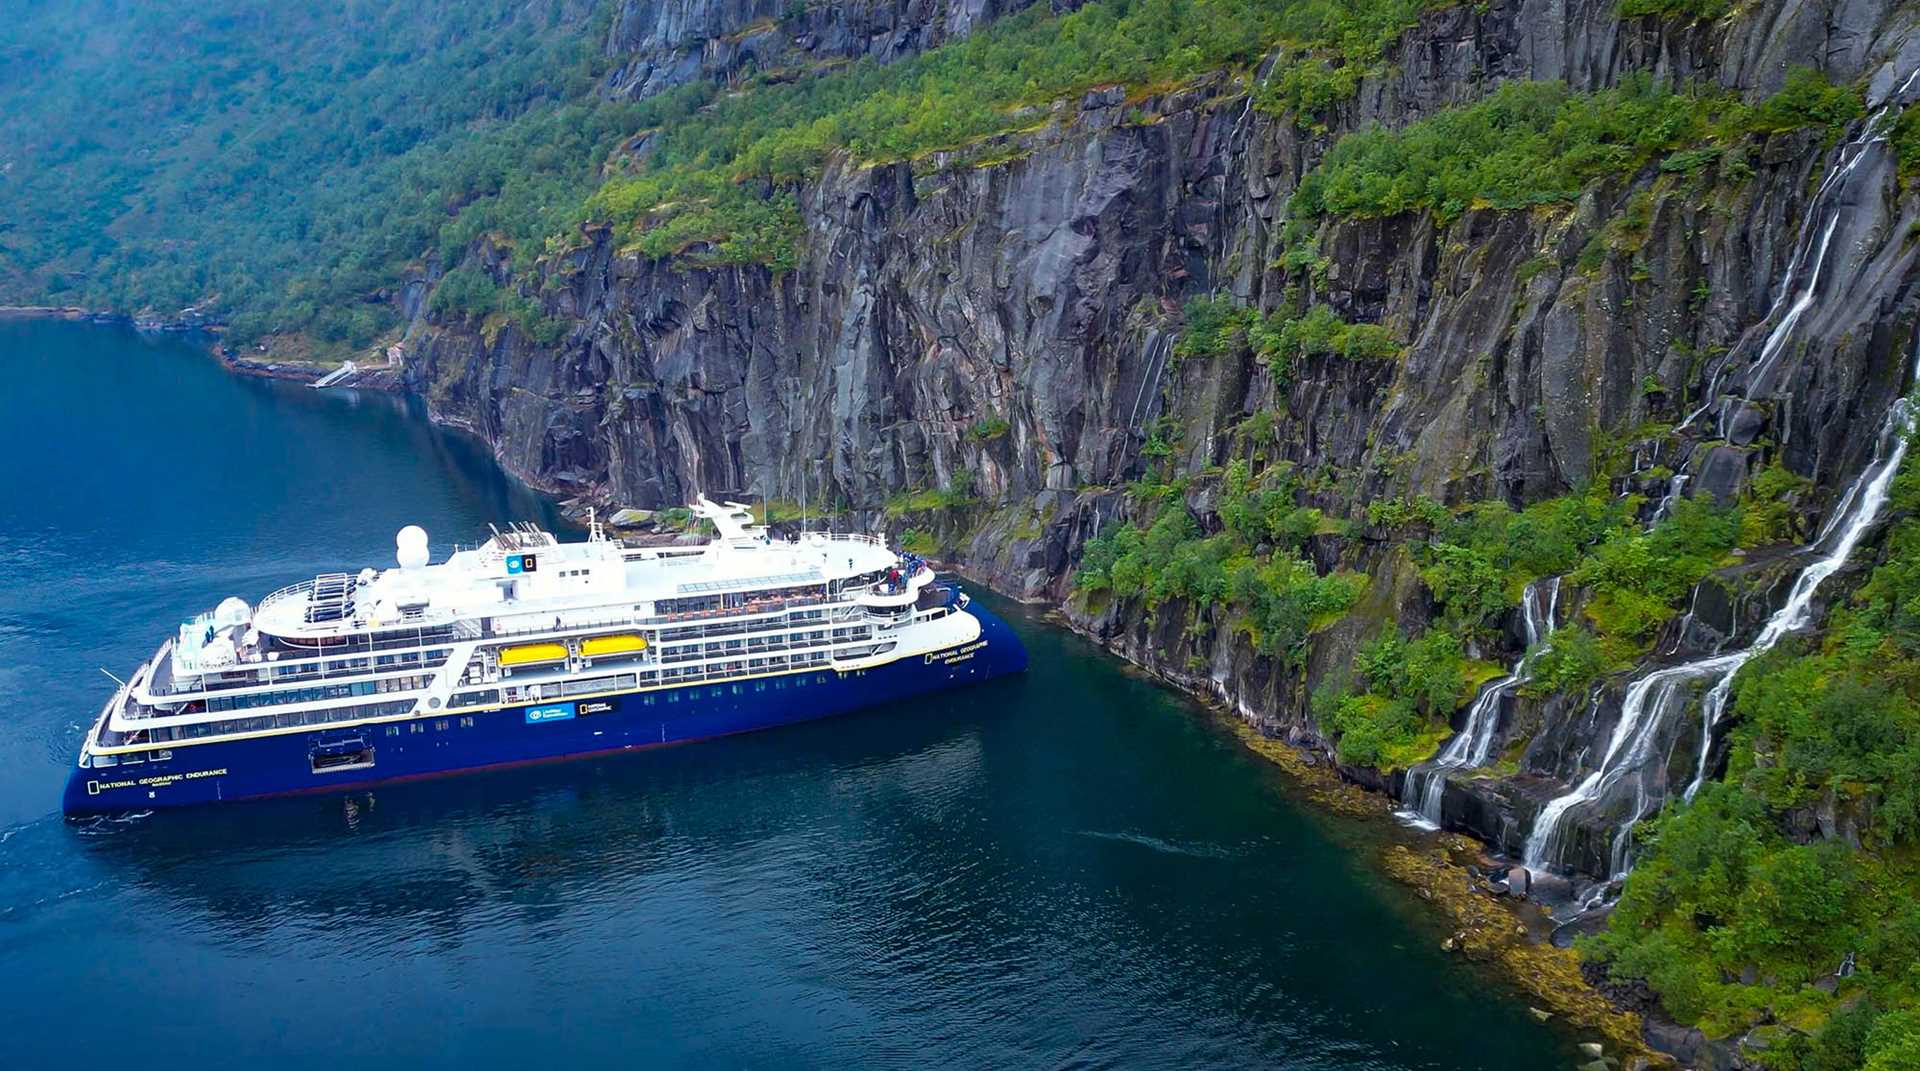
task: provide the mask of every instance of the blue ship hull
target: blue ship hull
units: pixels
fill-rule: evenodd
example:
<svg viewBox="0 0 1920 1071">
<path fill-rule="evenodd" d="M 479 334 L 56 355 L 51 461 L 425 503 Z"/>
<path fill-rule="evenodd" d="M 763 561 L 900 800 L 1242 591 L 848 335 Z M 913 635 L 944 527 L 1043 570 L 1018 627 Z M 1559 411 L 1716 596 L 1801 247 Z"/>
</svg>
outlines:
<svg viewBox="0 0 1920 1071">
<path fill-rule="evenodd" d="M 1025 649 L 1010 627 L 975 601 L 966 610 L 981 622 L 981 636 L 967 644 L 848 674 L 828 669 L 721 684 L 701 684 L 583 701 L 551 702 L 379 724 L 174 748 L 169 759 L 73 770 L 64 795 L 64 811 L 71 816 L 178 807 L 300 793 L 345 791 L 374 784 L 488 768 L 663 746 L 809 721 L 1023 671 L 1028 663 Z M 369 759 L 315 772 L 315 754 Z"/>
</svg>

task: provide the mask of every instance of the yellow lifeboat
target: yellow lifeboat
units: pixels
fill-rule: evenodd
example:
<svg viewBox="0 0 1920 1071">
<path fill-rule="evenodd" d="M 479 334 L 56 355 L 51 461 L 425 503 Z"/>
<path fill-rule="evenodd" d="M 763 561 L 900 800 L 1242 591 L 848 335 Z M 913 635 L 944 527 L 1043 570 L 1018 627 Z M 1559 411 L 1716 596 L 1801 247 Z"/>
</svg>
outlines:
<svg viewBox="0 0 1920 1071">
<path fill-rule="evenodd" d="M 500 665 L 510 667 L 563 661 L 567 656 L 567 649 L 562 643 L 536 643 L 503 648 L 499 654 Z"/>
<path fill-rule="evenodd" d="M 582 656 L 591 657 L 635 653 L 645 650 L 648 646 L 648 642 L 642 635 L 628 633 L 589 637 L 581 642 L 581 652 Z"/>
</svg>

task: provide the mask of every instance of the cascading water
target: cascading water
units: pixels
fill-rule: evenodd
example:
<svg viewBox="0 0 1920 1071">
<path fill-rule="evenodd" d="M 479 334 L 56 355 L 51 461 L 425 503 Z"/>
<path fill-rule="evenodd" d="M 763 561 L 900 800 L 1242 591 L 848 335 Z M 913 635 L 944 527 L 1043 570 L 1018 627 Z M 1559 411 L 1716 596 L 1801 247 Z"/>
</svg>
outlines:
<svg viewBox="0 0 1920 1071">
<path fill-rule="evenodd" d="M 1676 474 L 1670 478 L 1667 489 L 1650 520 L 1655 524 L 1669 515 L 1677 502 L 1682 496 L 1686 485 L 1690 478 L 1687 474 Z"/>
<path fill-rule="evenodd" d="M 1538 652 L 1539 644 L 1554 632 L 1561 582 L 1561 578 L 1530 582 L 1522 592 L 1521 606 L 1526 648 L 1507 675 L 1485 685 L 1469 708 L 1466 721 L 1432 762 L 1409 770 L 1402 799 L 1410 806 L 1401 814 L 1409 820 L 1438 829 L 1448 770 L 1471 769 L 1484 765 L 1491 757 L 1500 713 L 1505 698 L 1528 680 L 1531 661 Z"/>
<path fill-rule="evenodd" d="M 1876 520 L 1897 469 L 1905 454 L 1913 419 L 1909 403 L 1902 399 L 1890 407 L 1872 461 L 1847 489 L 1815 540 L 1799 553 L 1817 556 L 1797 576 L 1787 599 L 1747 647 L 1649 671 L 1629 683 L 1612 736 L 1597 767 L 1541 810 L 1525 843 L 1523 861 L 1535 872 L 1564 862 L 1569 821 L 1577 813 L 1596 809 L 1619 816 L 1608 859 L 1613 877 L 1623 876 L 1631 861 L 1632 826 L 1660 805 L 1666 795 L 1666 755 L 1660 750 L 1663 733 L 1704 683 L 1700 748 L 1684 798 L 1692 799 L 1706 779 L 1713 733 L 1725 711 L 1734 678 L 1741 667 L 1808 622 L 1817 588 L 1842 566 Z M 1792 257 L 1764 323 L 1768 326 L 1756 349 L 1738 345 L 1712 374 L 1704 402 L 1679 425 L 1682 430 L 1716 406 L 1723 379 L 1742 350 L 1754 354 L 1741 395 L 1746 401 L 1769 388 L 1782 355 L 1791 351 L 1794 332 L 1811 319 L 1823 278 L 1831 275 L 1835 233 L 1854 196 L 1849 188 L 1862 173 L 1879 182 L 1885 178 L 1861 166 L 1886 139 L 1886 116 L 1920 77 L 1915 70 L 1852 140 L 1842 145 L 1814 195 Z M 1678 476 L 1655 516 L 1665 516 L 1685 482 Z M 1726 411 L 1718 420 L 1725 438 Z"/>
<path fill-rule="evenodd" d="M 1770 324 L 1748 373 L 1743 399 L 1749 400 L 1769 382 L 1770 375 L 1794 332 L 1815 304 L 1830 249 L 1848 201 L 1843 192 L 1873 146 L 1887 142 L 1888 118 L 1920 77 L 1918 68 L 1867 118 L 1857 137 L 1839 147 L 1835 161 L 1821 181 L 1809 205 L 1808 217 L 1762 324 Z M 1685 416 L 1675 431 L 1683 431 L 1718 404 L 1720 386 L 1746 347 L 1736 345 L 1725 355 L 1711 374 L 1700 405 Z M 1725 439 L 1728 407 L 1721 407 L 1718 435 Z"/>
<path fill-rule="evenodd" d="M 1818 555 L 1798 575 L 1784 604 L 1772 615 L 1749 646 L 1735 651 L 1649 672 L 1629 685 L 1617 724 L 1600 765 L 1569 792 L 1550 802 L 1537 819 L 1525 845 L 1524 862 L 1531 869 L 1542 869 L 1558 862 L 1566 819 L 1575 808 L 1609 797 L 1617 786 L 1630 778 L 1636 795 L 1613 842 L 1610 861 L 1614 877 L 1623 876 L 1630 862 L 1631 826 L 1657 805 L 1647 777 L 1638 776 L 1655 758 L 1656 731 L 1676 704 L 1684 705 L 1696 681 L 1713 680 L 1703 701 L 1703 726 L 1695 773 L 1683 796 L 1691 800 L 1705 780 L 1712 733 L 1723 714 L 1735 676 L 1740 668 L 1810 621 L 1813 599 L 1820 585 L 1841 568 L 1877 519 L 1908 446 L 1914 423 L 1911 404 L 1905 398 L 1894 402 L 1881 428 L 1873 460 L 1851 484 L 1807 552 Z M 1920 378 L 1920 365 L 1912 373 Z"/>
</svg>

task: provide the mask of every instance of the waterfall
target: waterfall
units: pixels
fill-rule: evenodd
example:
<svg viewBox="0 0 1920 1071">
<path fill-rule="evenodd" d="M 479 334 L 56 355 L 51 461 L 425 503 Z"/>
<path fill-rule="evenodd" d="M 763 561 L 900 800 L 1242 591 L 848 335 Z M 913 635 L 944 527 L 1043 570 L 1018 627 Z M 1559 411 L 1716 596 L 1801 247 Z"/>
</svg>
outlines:
<svg viewBox="0 0 1920 1071">
<path fill-rule="evenodd" d="M 1670 478 L 1667 490 L 1651 519 L 1651 523 L 1657 523 L 1671 513 L 1674 506 L 1682 495 L 1689 476 L 1685 474 L 1677 474 Z"/>
<path fill-rule="evenodd" d="M 1539 644 L 1554 631 L 1562 578 L 1554 576 L 1547 584 L 1544 603 L 1539 588 L 1541 581 L 1530 582 L 1522 592 L 1521 606 L 1526 648 L 1507 675 L 1483 686 L 1468 711 L 1466 722 L 1431 763 L 1420 765 L 1409 771 L 1402 799 L 1411 806 L 1401 814 L 1410 821 L 1439 828 L 1448 770 L 1471 769 L 1484 765 L 1491 757 L 1499 717 L 1505 698 L 1527 681 L 1532 658 L 1537 654 Z"/>
<path fill-rule="evenodd" d="M 1846 205 L 1838 194 L 1866 158 L 1871 145 L 1885 142 L 1890 124 L 1885 121 L 1920 77 L 1920 69 L 1914 70 L 1865 121 L 1856 137 L 1839 147 L 1835 164 L 1828 170 L 1814 194 L 1794 250 L 1762 324 L 1772 324 L 1760 344 L 1757 357 L 1749 373 L 1743 397 L 1749 401 L 1764 384 L 1798 324 L 1814 306 L 1830 247 Z M 1684 417 L 1674 431 L 1683 431 L 1716 406 L 1722 382 L 1744 345 L 1737 345 L 1723 357 L 1711 375 L 1700 405 Z M 1717 435 L 1725 439 L 1727 411 L 1723 409 L 1718 421 Z"/>
<path fill-rule="evenodd" d="M 1661 735 L 1704 684 L 1699 752 L 1683 798 L 1691 799 L 1705 781 L 1714 734 L 1729 701 L 1733 681 L 1741 667 L 1808 622 L 1819 586 L 1841 567 L 1876 520 L 1905 451 L 1913 422 L 1910 404 L 1903 399 L 1891 406 L 1882 425 L 1872 461 L 1845 490 L 1818 536 L 1798 553 L 1815 556 L 1798 574 L 1786 601 L 1746 647 L 1644 672 L 1627 686 L 1617 722 L 1599 764 L 1569 790 L 1549 802 L 1536 819 L 1524 846 L 1523 860 L 1530 869 L 1541 870 L 1563 862 L 1569 816 L 1593 810 L 1619 817 L 1608 860 L 1613 877 L 1623 876 L 1631 861 L 1632 826 L 1665 801 L 1667 756 L 1661 752 Z M 1884 119 L 1920 76 L 1916 70 L 1839 150 L 1812 199 L 1786 271 L 1773 296 L 1757 351 L 1737 345 L 1712 374 L 1703 402 L 1680 423 L 1679 431 L 1716 406 L 1723 379 L 1740 350 L 1756 353 L 1741 395 L 1750 399 L 1773 378 L 1781 355 L 1791 350 L 1793 337 L 1814 307 L 1822 278 L 1832 273 L 1829 261 L 1841 217 L 1852 200 L 1844 193 L 1875 144 L 1886 142 Z M 1664 516 L 1685 485 L 1678 475 L 1655 515 Z M 1724 439 L 1726 413 L 1723 409 L 1718 433 Z"/>
<path fill-rule="evenodd" d="M 1144 346 L 1145 364 L 1133 407 L 1127 422 L 1128 431 L 1137 431 L 1143 405 L 1150 420 L 1154 402 L 1157 398 L 1159 378 L 1165 367 L 1165 358 L 1173 344 L 1174 335 L 1164 335 L 1156 329 L 1151 332 Z"/>
<path fill-rule="evenodd" d="M 1682 798 L 1691 800 L 1704 782 L 1713 732 L 1725 710 L 1734 678 L 1741 667 L 1810 621 L 1813 599 L 1821 584 L 1841 568 L 1876 521 L 1907 448 L 1914 423 L 1911 403 L 1901 398 L 1890 409 L 1879 432 L 1873 460 L 1848 487 L 1815 540 L 1803 552 L 1817 555 L 1797 576 L 1784 604 L 1770 617 L 1751 644 L 1743 649 L 1651 671 L 1629 684 L 1619 719 L 1599 766 L 1571 790 L 1550 802 L 1537 819 L 1525 845 L 1523 860 L 1530 869 L 1541 869 L 1559 862 L 1566 818 L 1575 808 L 1608 798 L 1619 784 L 1631 778 L 1635 796 L 1614 839 L 1610 860 L 1613 877 L 1623 876 L 1629 864 L 1630 828 L 1660 801 L 1650 795 L 1648 779 L 1641 775 L 1654 758 L 1656 732 L 1676 703 L 1684 704 L 1696 682 L 1712 680 L 1702 704 L 1703 724 L 1695 773 Z M 1916 357 L 1920 359 L 1920 340 L 1916 341 Z"/>
</svg>

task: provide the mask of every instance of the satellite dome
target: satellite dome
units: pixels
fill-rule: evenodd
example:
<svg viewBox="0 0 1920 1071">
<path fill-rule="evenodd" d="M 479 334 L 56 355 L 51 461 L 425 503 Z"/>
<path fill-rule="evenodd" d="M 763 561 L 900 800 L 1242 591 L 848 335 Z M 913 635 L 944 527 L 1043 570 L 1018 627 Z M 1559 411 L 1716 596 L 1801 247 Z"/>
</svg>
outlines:
<svg viewBox="0 0 1920 1071">
<path fill-rule="evenodd" d="M 399 530 L 396 536 L 396 555 L 398 563 L 403 569 L 416 569 L 424 567 L 429 561 L 428 538 L 426 531 L 417 525 L 409 525 Z"/>
<path fill-rule="evenodd" d="M 251 608 L 246 601 L 238 597 L 231 596 L 219 602 L 214 613 L 214 622 L 219 628 L 248 622 L 251 617 Z"/>
</svg>

